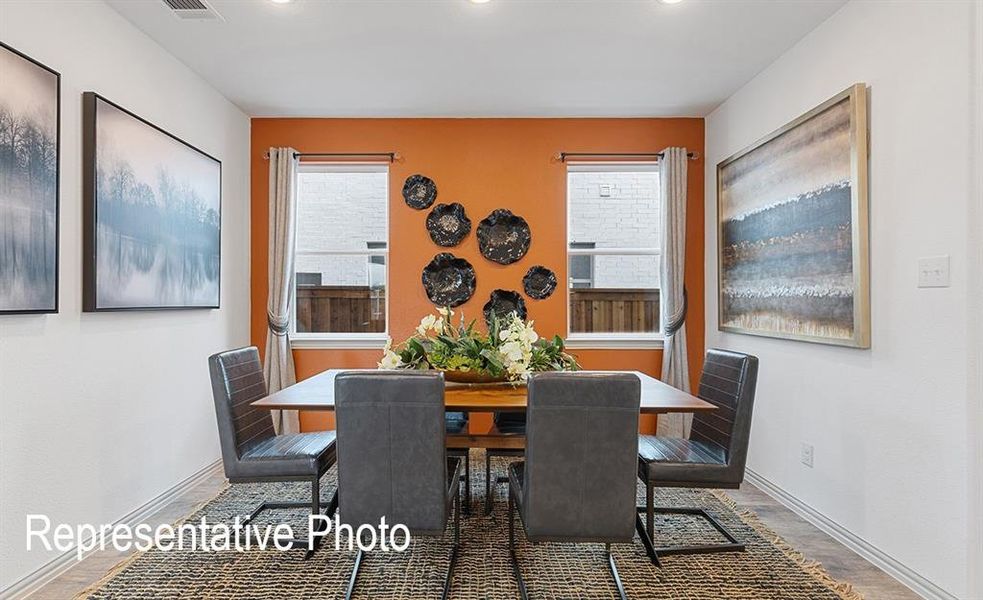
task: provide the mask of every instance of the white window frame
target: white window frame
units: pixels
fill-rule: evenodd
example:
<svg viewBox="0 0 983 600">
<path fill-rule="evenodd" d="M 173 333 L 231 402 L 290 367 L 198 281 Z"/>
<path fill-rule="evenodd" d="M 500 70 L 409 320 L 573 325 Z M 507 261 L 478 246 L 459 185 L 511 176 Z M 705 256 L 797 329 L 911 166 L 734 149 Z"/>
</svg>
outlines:
<svg viewBox="0 0 983 600">
<path fill-rule="evenodd" d="M 658 171 L 658 163 L 650 161 L 639 162 L 571 162 L 567 164 L 567 188 L 566 211 L 567 215 L 566 258 L 568 270 L 570 256 L 581 255 L 601 256 L 605 255 L 656 256 L 661 257 L 661 249 L 657 247 L 609 248 L 570 248 L 571 242 L 583 242 L 588 240 L 570 240 L 572 214 L 569 184 L 569 172 L 615 172 Z M 567 324 L 566 346 L 573 349 L 641 349 L 662 348 L 664 339 L 661 321 L 658 332 L 652 333 L 631 332 L 627 333 L 600 332 L 596 333 L 572 332 L 571 324 L 572 312 L 570 303 L 571 295 L 569 280 L 565 281 Z M 664 233 L 660 222 L 660 235 Z"/>
<path fill-rule="evenodd" d="M 361 163 L 347 162 L 343 163 L 305 162 L 298 166 L 298 178 L 301 173 L 351 173 L 355 172 L 386 173 L 385 214 L 386 248 L 364 249 L 337 251 L 316 251 L 298 252 L 295 247 L 295 256 L 364 256 L 368 257 L 381 255 L 385 257 L 386 266 L 385 297 L 385 331 L 381 333 L 325 332 L 296 332 L 296 286 L 291 293 L 290 330 L 291 347 L 298 349 L 382 349 L 389 337 L 390 300 L 391 294 L 389 253 L 390 249 L 389 180 L 389 165 L 385 163 Z"/>
</svg>

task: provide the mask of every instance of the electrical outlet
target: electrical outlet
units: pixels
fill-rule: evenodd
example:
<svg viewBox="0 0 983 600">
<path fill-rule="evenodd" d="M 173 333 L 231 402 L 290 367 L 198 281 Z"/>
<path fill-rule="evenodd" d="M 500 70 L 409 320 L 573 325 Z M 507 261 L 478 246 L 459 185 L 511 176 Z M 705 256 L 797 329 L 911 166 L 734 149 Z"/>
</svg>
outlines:
<svg viewBox="0 0 983 600">
<path fill-rule="evenodd" d="M 814 447 L 810 444 L 802 443 L 801 448 L 801 453 L 800 460 L 802 464 L 810 468 L 814 467 Z"/>
<path fill-rule="evenodd" d="M 918 287 L 924 288 L 933 287 L 949 287 L 950 283 L 949 255 L 933 257 L 923 257 L 918 260 Z"/>
</svg>

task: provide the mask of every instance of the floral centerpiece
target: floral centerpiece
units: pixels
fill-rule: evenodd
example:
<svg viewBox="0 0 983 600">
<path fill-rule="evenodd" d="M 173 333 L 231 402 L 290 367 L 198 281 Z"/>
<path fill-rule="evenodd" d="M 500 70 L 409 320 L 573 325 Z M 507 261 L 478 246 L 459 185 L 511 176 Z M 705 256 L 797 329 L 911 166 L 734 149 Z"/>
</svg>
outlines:
<svg viewBox="0 0 983 600">
<path fill-rule="evenodd" d="M 503 318 L 492 316 L 487 334 L 476 329 L 474 320 L 467 324 L 462 313 L 458 326 L 451 324 L 454 312 L 448 308 L 439 308 L 439 315 L 428 315 L 422 319 L 414 335 L 398 346 L 393 347 L 390 339 L 387 343 L 382 360 L 378 363 L 379 369 L 434 369 L 443 371 L 447 380 L 474 383 L 510 381 L 517 383 L 525 381 L 531 372 L 540 371 L 576 370 L 580 368 L 575 358 L 565 352 L 562 338 L 555 336 L 551 339 L 540 338 L 533 326 L 533 321 L 525 322 L 514 312 Z"/>
</svg>

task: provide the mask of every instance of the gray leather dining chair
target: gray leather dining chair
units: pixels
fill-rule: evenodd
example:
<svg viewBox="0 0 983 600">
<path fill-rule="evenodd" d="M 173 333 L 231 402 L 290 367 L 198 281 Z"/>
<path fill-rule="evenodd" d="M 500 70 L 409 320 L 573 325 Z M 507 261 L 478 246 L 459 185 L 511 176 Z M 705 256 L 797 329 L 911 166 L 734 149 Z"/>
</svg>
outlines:
<svg viewBox="0 0 983 600">
<path fill-rule="evenodd" d="M 631 543 L 635 532 L 637 442 L 641 384 L 637 375 L 624 373 L 550 372 L 531 375 L 528 384 L 526 459 L 510 465 L 508 510 L 510 554 L 513 572 L 522 598 L 528 597 L 515 550 L 514 514 L 516 507 L 528 539 L 532 542 L 604 542 L 608 565 L 621 599 L 627 599 L 610 548 L 611 543 Z"/>
<path fill-rule="evenodd" d="M 738 489 L 744 479 L 758 369 L 758 359 L 752 355 L 711 348 L 706 355 L 698 392 L 700 398 L 715 405 L 717 410 L 695 414 L 688 439 L 643 435 L 638 437 L 638 474 L 646 486 L 646 506 L 638 509 L 646 513 L 646 533 L 638 521 L 638 528 L 652 562 L 659 565 L 659 556 L 735 551 L 742 551 L 746 548 L 705 509 L 686 507 L 654 507 L 653 487 L 711 488 Z M 682 514 L 702 517 L 726 539 L 727 543 L 654 547 L 654 514 Z"/>
<path fill-rule="evenodd" d="M 252 407 L 251 403 L 267 395 L 267 388 L 257 348 L 247 347 L 218 353 L 209 357 L 209 367 L 225 475 L 231 483 L 307 481 L 311 483 L 311 502 L 268 501 L 260 503 L 244 521 L 244 525 L 252 521 L 264 510 L 310 508 L 312 514 L 333 515 L 337 502 L 337 491 L 331 502 L 326 504 L 320 501 L 320 477 L 335 463 L 335 431 L 276 435 L 269 410 Z M 291 547 L 306 545 L 309 557 L 323 537 L 314 536 L 312 542 L 299 538 L 291 540 Z"/>
<path fill-rule="evenodd" d="M 390 525 L 404 524 L 412 535 L 438 536 L 444 533 L 450 511 L 454 511 L 454 542 L 444 584 L 443 599 L 449 594 L 460 543 L 460 478 L 463 460 L 459 457 L 448 457 L 445 452 L 444 381 L 441 373 L 417 371 L 342 372 L 335 377 L 335 403 L 338 451 L 339 520 L 356 530 L 362 525 L 379 526 L 382 516 Z M 356 557 L 345 599 L 353 595 L 364 552 L 360 549 Z"/>
</svg>

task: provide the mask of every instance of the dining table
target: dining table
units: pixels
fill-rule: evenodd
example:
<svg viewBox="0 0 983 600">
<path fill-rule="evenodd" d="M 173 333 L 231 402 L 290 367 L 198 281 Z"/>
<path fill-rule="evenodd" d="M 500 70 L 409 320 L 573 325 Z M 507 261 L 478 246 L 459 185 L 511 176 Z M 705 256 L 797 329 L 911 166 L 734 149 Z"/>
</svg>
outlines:
<svg viewBox="0 0 983 600">
<path fill-rule="evenodd" d="M 447 381 L 445 385 L 445 407 L 448 412 L 488 412 L 495 411 L 524 412 L 527 405 L 527 388 L 524 384 L 501 383 L 459 383 Z M 253 402 L 251 406 L 275 410 L 334 411 L 335 377 L 341 372 L 363 371 L 376 372 L 371 369 L 328 369 Z M 668 385 L 640 371 L 590 371 L 605 372 L 631 373 L 639 377 L 641 384 L 640 413 L 645 414 L 694 413 L 716 410 L 716 406 L 691 394 Z M 525 436 L 520 434 L 500 433 L 493 429 L 486 433 L 448 434 L 446 446 L 455 448 L 470 447 L 525 448 Z"/>
</svg>

